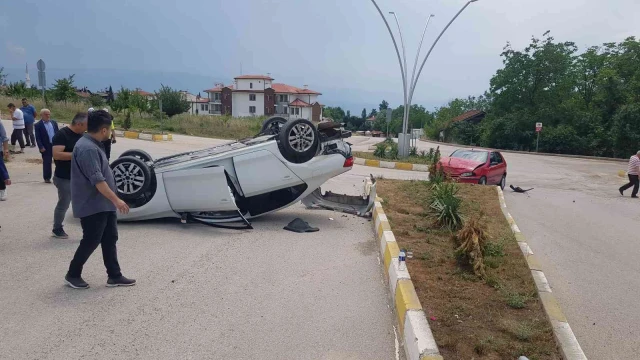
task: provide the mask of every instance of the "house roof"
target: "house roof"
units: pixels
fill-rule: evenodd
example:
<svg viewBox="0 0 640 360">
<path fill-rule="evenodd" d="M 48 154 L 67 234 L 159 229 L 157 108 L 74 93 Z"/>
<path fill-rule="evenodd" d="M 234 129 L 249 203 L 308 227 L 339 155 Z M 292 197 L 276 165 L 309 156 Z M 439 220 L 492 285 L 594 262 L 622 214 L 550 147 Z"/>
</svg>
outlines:
<svg viewBox="0 0 640 360">
<path fill-rule="evenodd" d="M 243 75 L 233 78 L 236 79 L 248 79 L 267 80 L 272 80 L 274 79 L 269 76 L 261 75 Z"/>
<path fill-rule="evenodd" d="M 289 85 L 280 83 L 274 83 L 273 82 L 272 87 L 276 93 L 283 93 L 298 94 L 321 95 L 321 93 L 308 89 L 304 89 L 298 88 L 294 86 Z"/>
<path fill-rule="evenodd" d="M 88 92 L 78 91 L 76 91 L 76 94 L 80 97 L 84 98 L 88 98 L 92 95 Z"/>
<path fill-rule="evenodd" d="M 221 92 L 224 87 L 227 87 L 233 90 L 233 85 L 227 85 L 229 86 L 219 87 L 215 87 L 210 89 L 204 90 L 202 91 L 205 92 L 209 93 L 212 92 Z"/>
<path fill-rule="evenodd" d="M 451 122 L 454 122 L 467 121 L 477 117 L 481 117 L 483 118 L 487 114 L 483 111 L 479 110 L 472 110 L 464 113 L 452 119 Z M 481 120 L 481 118 L 480 119 L 477 120 Z"/>
<path fill-rule="evenodd" d="M 132 92 L 137 93 L 143 96 L 154 96 L 154 94 L 152 93 L 147 92 L 140 89 L 137 89 Z"/>
<path fill-rule="evenodd" d="M 308 107 L 312 106 L 310 104 L 303 101 L 299 99 L 297 99 L 290 103 L 289 102 L 289 106 L 304 107 Z"/>
</svg>

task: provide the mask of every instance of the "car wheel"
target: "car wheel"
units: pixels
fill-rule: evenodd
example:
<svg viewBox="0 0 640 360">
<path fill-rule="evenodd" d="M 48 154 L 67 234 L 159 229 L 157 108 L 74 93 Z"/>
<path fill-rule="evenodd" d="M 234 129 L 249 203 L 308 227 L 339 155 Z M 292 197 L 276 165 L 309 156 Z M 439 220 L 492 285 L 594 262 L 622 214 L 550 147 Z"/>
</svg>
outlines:
<svg viewBox="0 0 640 360">
<path fill-rule="evenodd" d="M 486 185 L 487 183 L 487 178 L 484 176 L 482 176 L 479 181 L 479 184 L 482 185 Z"/>
<path fill-rule="evenodd" d="M 146 163 L 137 157 L 129 156 L 125 156 L 117 159 L 110 164 L 115 179 L 117 194 L 122 200 L 134 200 L 145 194 L 152 182 L 150 170 Z"/>
<path fill-rule="evenodd" d="M 124 152 L 120 155 L 120 157 L 131 156 L 135 157 L 145 162 L 152 161 L 153 161 L 152 157 L 147 152 L 143 150 L 136 149 L 134 150 L 128 150 Z"/>
<path fill-rule="evenodd" d="M 295 163 L 303 163 L 312 159 L 316 154 L 318 149 L 319 139 L 318 131 L 311 121 L 304 119 L 296 119 L 287 122 L 281 129 L 279 135 L 279 143 L 282 155 L 289 161 Z"/>
<path fill-rule="evenodd" d="M 260 134 L 267 135 L 278 135 L 281 129 L 287 121 L 287 120 L 281 117 L 272 117 L 266 120 L 265 120 L 262 126 Z"/>
<path fill-rule="evenodd" d="M 499 186 L 503 191 L 506 186 L 506 174 L 502 174 L 504 175 L 502 176 Z"/>
</svg>

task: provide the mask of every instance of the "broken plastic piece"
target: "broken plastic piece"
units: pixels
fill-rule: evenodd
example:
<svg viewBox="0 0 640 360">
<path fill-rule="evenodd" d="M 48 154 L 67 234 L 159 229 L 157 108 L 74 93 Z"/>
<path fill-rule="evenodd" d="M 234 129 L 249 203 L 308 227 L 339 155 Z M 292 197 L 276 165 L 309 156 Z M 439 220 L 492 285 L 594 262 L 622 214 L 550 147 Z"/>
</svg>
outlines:
<svg viewBox="0 0 640 360">
<path fill-rule="evenodd" d="M 319 229 L 314 227 L 312 227 L 305 221 L 299 218 L 297 218 L 292 221 L 286 226 L 283 229 L 299 233 L 311 232 L 315 232 L 319 231 Z"/>
</svg>

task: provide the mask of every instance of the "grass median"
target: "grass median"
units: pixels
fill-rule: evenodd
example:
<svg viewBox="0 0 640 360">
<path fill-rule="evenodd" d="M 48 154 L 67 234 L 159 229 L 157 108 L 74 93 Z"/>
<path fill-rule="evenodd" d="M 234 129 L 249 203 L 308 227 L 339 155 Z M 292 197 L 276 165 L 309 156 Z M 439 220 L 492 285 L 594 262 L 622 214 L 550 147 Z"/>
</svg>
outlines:
<svg viewBox="0 0 640 360">
<path fill-rule="evenodd" d="M 442 355 L 446 359 L 515 359 L 523 355 L 531 359 L 561 359 L 553 335 L 552 329 L 537 295 L 535 284 L 525 259 L 502 213 L 495 188 L 491 186 L 457 184 L 453 196 L 459 200 L 453 208 L 465 223 L 477 226 L 480 221 L 484 229 L 480 234 L 483 240 L 479 242 L 478 253 L 468 256 L 472 243 L 461 242 L 461 237 L 468 233 L 468 227 L 453 229 L 455 223 L 441 223 L 433 206 L 433 184 L 423 181 L 378 180 L 377 190 L 399 246 L 414 254 L 407 261 L 408 269 Z M 480 269 L 469 261 L 481 253 L 482 264 Z"/>
</svg>

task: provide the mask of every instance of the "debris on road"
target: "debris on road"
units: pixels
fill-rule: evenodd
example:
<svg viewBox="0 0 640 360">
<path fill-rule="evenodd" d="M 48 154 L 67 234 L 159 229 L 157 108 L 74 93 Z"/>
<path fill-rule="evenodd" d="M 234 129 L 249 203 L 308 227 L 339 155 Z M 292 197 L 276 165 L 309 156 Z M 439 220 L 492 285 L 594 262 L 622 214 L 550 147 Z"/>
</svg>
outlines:
<svg viewBox="0 0 640 360">
<path fill-rule="evenodd" d="M 534 189 L 535 188 L 526 189 L 528 190 L 523 190 L 523 189 L 519 187 L 515 187 L 512 185 L 510 185 L 510 187 L 514 192 L 519 193 L 525 193 Z"/>
<path fill-rule="evenodd" d="M 286 226 L 283 228 L 286 230 L 299 233 L 311 232 L 315 232 L 319 231 L 319 229 L 314 227 L 312 227 L 305 221 L 299 218 L 297 218 L 292 221 Z"/>
</svg>

